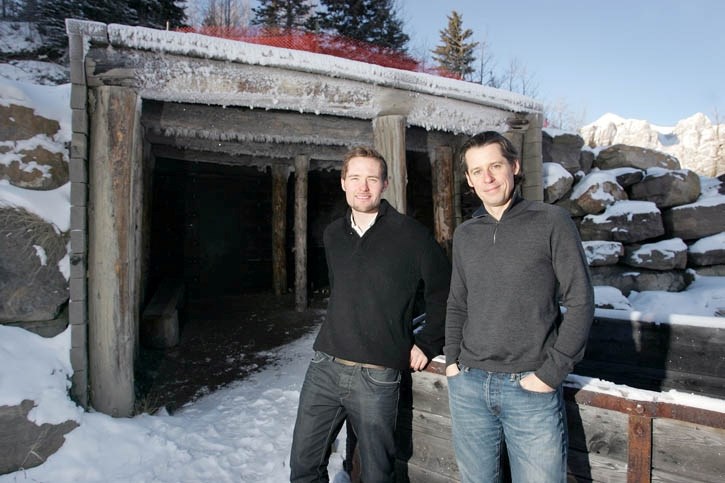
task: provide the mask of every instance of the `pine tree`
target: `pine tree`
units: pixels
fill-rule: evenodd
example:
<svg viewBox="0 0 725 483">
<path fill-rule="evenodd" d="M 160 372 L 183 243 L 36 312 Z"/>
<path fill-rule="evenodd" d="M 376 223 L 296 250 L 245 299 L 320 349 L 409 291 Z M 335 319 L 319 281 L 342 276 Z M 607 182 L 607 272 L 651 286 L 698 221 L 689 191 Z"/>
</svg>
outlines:
<svg viewBox="0 0 725 483">
<path fill-rule="evenodd" d="M 462 79 L 467 79 L 475 71 L 473 64 L 475 61 L 475 50 L 478 46 L 478 42 L 467 41 L 474 33 L 469 29 L 463 29 L 462 24 L 462 17 L 454 9 L 448 17 L 448 24 L 446 29 L 440 31 L 441 39 L 442 44 L 438 46 L 432 51 L 434 60 L 438 63 L 439 67 L 448 71 Z"/>
<path fill-rule="evenodd" d="M 321 0 L 320 5 L 324 9 L 317 14 L 318 23 L 323 30 L 351 39 L 356 40 L 391 49 L 397 52 L 405 52 L 409 37 L 402 29 L 402 22 L 397 16 L 395 0 Z"/>
<path fill-rule="evenodd" d="M 183 27 L 186 23 L 186 15 L 183 8 L 178 0 L 132 0 L 128 3 L 135 11 L 138 18 L 138 25 L 161 29 Z"/>
<path fill-rule="evenodd" d="M 255 25 L 260 25 L 266 28 L 277 28 L 287 30 L 311 30 L 312 28 L 310 21 L 313 16 L 313 7 L 308 0 L 259 0 L 259 6 L 253 9 L 254 16 L 251 23 Z"/>
</svg>

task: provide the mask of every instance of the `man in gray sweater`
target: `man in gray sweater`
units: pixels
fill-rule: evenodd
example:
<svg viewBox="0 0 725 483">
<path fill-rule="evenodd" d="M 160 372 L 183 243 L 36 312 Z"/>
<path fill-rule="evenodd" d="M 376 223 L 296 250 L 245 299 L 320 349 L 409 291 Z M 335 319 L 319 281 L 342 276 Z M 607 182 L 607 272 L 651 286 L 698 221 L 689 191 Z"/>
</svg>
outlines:
<svg viewBox="0 0 725 483">
<path fill-rule="evenodd" d="M 559 207 L 522 199 L 516 190 L 522 178 L 521 163 L 516 149 L 507 138 L 497 132 L 489 131 L 472 136 L 461 148 L 461 159 L 467 182 L 484 204 L 472 217 L 456 229 L 453 244 L 453 270 L 447 307 L 445 352 L 454 445 L 462 483 L 501 481 L 501 445 L 506 441 L 513 482 L 566 482 L 567 434 L 562 384 L 566 376 L 583 356 L 594 311 L 593 289 L 578 231 L 567 212 Z"/>
</svg>

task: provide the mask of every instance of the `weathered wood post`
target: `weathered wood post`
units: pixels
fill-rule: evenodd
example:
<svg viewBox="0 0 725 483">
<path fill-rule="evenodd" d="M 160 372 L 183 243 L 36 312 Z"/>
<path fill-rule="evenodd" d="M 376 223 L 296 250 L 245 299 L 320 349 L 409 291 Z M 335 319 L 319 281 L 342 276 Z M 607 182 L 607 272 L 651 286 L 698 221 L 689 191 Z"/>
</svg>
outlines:
<svg viewBox="0 0 725 483">
<path fill-rule="evenodd" d="M 286 245 L 285 241 L 286 235 L 287 191 L 287 182 L 289 174 L 289 166 L 275 164 L 272 168 L 272 253 L 273 275 L 273 288 L 275 295 L 281 295 L 287 292 L 287 274 Z"/>
<path fill-rule="evenodd" d="M 449 146 L 440 145 L 433 147 L 431 159 L 434 229 L 436 241 L 444 248 L 449 256 L 451 255 L 453 233 L 455 226 L 454 204 L 453 200 L 454 186 L 453 159 L 453 149 Z"/>
<path fill-rule="evenodd" d="M 134 409 L 134 355 L 138 334 L 139 292 L 140 234 L 142 151 L 140 117 L 140 97 L 130 88 L 102 86 L 92 90 L 90 103 L 95 105 L 90 111 L 91 143 L 89 147 L 89 226 L 88 255 L 88 293 L 90 402 L 96 410 L 114 416 L 132 416 Z"/>
<path fill-rule="evenodd" d="M 406 155 L 406 142 L 405 138 L 406 122 L 405 116 L 399 115 L 378 116 L 373 121 L 373 135 L 375 148 L 382 154 L 388 164 L 389 185 L 383 195 L 386 200 L 401 213 L 406 213 L 406 190 L 407 178 Z"/>
<path fill-rule="evenodd" d="M 309 156 L 303 155 L 299 155 L 295 157 L 295 203 L 294 222 L 295 244 L 295 306 L 297 311 L 304 311 L 307 307 L 307 228 L 308 224 L 307 215 L 308 178 L 309 164 Z"/>
<path fill-rule="evenodd" d="M 542 119 L 541 114 L 527 114 L 519 113 L 508 120 L 509 130 L 507 135 L 519 150 L 524 176 L 524 180 L 520 190 L 522 195 L 525 199 L 543 201 L 543 186 L 542 141 L 541 137 Z"/>
</svg>

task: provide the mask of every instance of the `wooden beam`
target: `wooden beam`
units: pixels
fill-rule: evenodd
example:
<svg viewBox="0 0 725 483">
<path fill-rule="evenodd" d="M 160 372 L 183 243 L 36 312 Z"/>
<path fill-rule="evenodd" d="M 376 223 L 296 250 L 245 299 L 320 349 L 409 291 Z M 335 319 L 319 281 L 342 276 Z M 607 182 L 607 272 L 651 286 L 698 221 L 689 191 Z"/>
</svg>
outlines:
<svg viewBox="0 0 725 483">
<path fill-rule="evenodd" d="M 628 452 L 627 475 L 627 483 L 650 483 L 651 479 L 652 449 L 652 418 L 645 416 L 634 414 L 630 414 L 628 428 Z"/>
<path fill-rule="evenodd" d="M 285 166 L 276 165 L 272 167 L 272 253 L 273 275 L 273 288 L 275 295 L 281 295 L 287 292 L 286 232 L 287 194 L 287 182 L 289 174 L 289 168 Z"/>
<path fill-rule="evenodd" d="M 444 248 L 450 257 L 452 250 L 452 242 L 455 220 L 453 195 L 454 191 L 453 158 L 453 149 L 449 146 L 438 146 L 433 149 L 432 170 L 432 179 L 434 227 L 436 241 Z"/>
<path fill-rule="evenodd" d="M 199 138 L 208 141 L 239 144 L 238 149 L 244 149 L 244 143 L 254 143 L 258 145 L 275 144 L 299 144 L 301 150 L 297 154 L 312 154 L 316 145 L 344 147 L 355 144 L 367 144 L 372 138 L 372 128 L 369 122 L 364 120 L 286 111 L 255 110 L 241 107 L 230 107 L 222 108 L 212 105 L 173 103 L 164 103 L 148 101 L 144 103 L 143 124 L 147 131 L 167 137 Z"/>
<path fill-rule="evenodd" d="M 406 213 L 406 194 L 407 176 L 405 135 L 406 127 L 406 117 L 399 115 L 377 116 L 373 121 L 373 134 L 375 147 L 383 156 L 386 160 L 388 165 L 388 178 L 389 184 L 382 196 L 401 213 Z"/>
<path fill-rule="evenodd" d="M 307 307 L 307 227 L 308 223 L 307 214 L 308 178 L 309 164 L 309 157 L 302 155 L 295 157 L 295 201 L 294 222 L 295 244 L 295 306 L 297 311 L 304 311 Z"/>
<path fill-rule="evenodd" d="M 89 243 L 88 252 L 89 368 L 91 405 L 98 411 L 114 416 L 132 416 L 134 409 L 134 355 L 138 336 L 139 290 L 138 265 L 140 258 L 139 216 L 141 203 L 140 187 L 141 155 L 140 103 L 137 93 L 131 89 L 119 87 L 101 87 L 96 89 L 90 97 L 95 105 L 89 111 L 91 131 L 89 153 Z"/>
</svg>

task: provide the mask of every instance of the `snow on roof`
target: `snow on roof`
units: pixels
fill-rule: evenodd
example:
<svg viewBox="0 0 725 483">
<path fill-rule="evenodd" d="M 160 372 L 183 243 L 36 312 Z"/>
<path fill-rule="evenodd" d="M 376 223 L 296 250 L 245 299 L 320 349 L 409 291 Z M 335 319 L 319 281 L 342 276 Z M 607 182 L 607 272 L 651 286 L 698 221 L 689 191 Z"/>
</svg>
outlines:
<svg viewBox="0 0 725 483">
<path fill-rule="evenodd" d="M 385 67 L 328 55 L 256 44 L 190 33 L 168 31 L 122 25 L 66 19 L 66 27 L 69 34 L 76 33 L 88 38 L 107 41 L 116 46 L 158 52 L 262 66 L 275 67 L 378 85 L 456 99 L 476 104 L 494 107 L 513 112 L 541 112 L 543 107 L 540 102 L 519 94 L 474 83 L 421 73 Z"/>
</svg>

